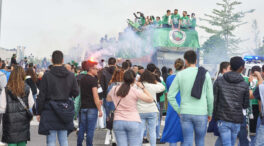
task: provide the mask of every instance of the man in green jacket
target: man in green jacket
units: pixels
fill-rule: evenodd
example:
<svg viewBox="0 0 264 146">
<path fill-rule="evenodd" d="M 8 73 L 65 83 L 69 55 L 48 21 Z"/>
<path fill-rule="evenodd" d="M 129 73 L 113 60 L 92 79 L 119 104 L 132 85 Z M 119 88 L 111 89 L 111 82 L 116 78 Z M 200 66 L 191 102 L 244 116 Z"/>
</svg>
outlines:
<svg viewBox="0 0 264 146">
<path fill-rule="evenodd" d="M 184 141 L 181 145 L 193 145 L 193 133 L 195 133 L 195 145 L 200 146 L 204 146 L 204 140 L 206 133 L 207 126 L 207 122 L 211 120 L 213 109 L 213 99 L 214 101 L 213 88 L 211 78 L 208 72 L 206 72 L 201 94 L 200 99 L 192 96 L 191 97 L 192 89 L 198 73 L 198 69 L 196 66 L 196 60 L 197 56 L 194 51 L 190 50 L 190 51 L 185 52 L 184 57 L 185 61 L 186 69 L 178 73 L 171 86 L 168 95 L 168 100 L 174 109 L 180 116 L 183 135 Z M 175 97 L 180 91 L 181 97 L 181 106 L 177 104 Z"/>
</svg>

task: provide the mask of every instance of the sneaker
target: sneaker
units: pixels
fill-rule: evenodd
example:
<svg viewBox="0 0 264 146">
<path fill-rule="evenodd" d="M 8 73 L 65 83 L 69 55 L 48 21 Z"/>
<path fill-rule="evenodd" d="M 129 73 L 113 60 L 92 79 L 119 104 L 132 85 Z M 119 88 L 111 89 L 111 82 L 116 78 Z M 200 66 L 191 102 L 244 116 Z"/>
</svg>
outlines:
<svg viewBox="0 0 264 146">
<path fill-rule="evenodd" d="M 143 138 L 143 144 L 149 143 L 148 139 L 147 138 Z"/>
<path fill-rule="evenodd" d="M 6 144 L 0 141 L 0 146 L 5 146 Z"/>
<path fill-rule="evenodd" d="M 74 120 L 73 123 L 74 123 L 74 127 L 78 127 L 79 124 L 77 120 Z"/>
<path fill-rule="evenodd" d="M 156 139 L 156 144 L 165 144 L 165 142 L 161 142 L 160 140 L 162 139 Z"/>
</svg>

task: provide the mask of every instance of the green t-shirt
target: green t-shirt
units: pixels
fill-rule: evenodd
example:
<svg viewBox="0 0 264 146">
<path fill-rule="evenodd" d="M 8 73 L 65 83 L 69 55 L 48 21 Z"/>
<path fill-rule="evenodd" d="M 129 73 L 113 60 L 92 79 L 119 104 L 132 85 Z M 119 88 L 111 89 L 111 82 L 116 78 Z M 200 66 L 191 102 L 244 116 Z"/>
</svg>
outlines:
<svg viewBox="0 0 264 146">
<path fill-rule="evenodd" d="M 164 102 L 165 100 L 165 95 L 167 92 L 166 84 L 163 80 L 162 83 L 165 87 L 165 92 L 164 90 L 163 94 L 160 98 L 160 102 Z"/>
<path fill-rule="evenodd" d="M 175 24 L 179 24 L 179 22 L 180 18 L 181 18 L 179 14 L 175 14 L 177 15 L 173 14 L 171 15 L 171 19 L 174 25 Z"/>
<path fill-rule="evenodd" d="M 169 21 L 169 16 L 165 15 L 163 17 L 162 23 L 165 24 L 170 24 Z"/>
<path fill-rule="evenodd" d="M 249 84 L 250 86 L 250 87 L 253 91 L 253 93 L 256 89 L 256 88 L 255 84 L 253 87 L 251 87 L 253 85 L 250 85 L 249 78 L 248 77 L 244 77 L 245 82 Z M 253 105 L 258 105 L 258 100 L 256 99 L 250 99 L 250 104 Z M 255 83 L 257 86 L 257 82 Z"/>
<path fill-rule="evenodd" d="M 162 25 L 162 21 L 161 20 L 157 22 L 159 26 Z"/>
<path fill-rule="evenodd" d="M 142 26 L 144 26 L 146 21 L 144 17 L 140 17 L 138 23 Z"/>
<path fill-rule="evenodd" d="M 182 17 L 180 18 L 181 22 L 181 26 L 183 27 L 187 27 L 191 24 L 188 23 L 190 23 L 190 19 L 186 16 L 184 17 Z"/>
<path fill-rule="evenodd" d="M 196 27 L 196 18 L 192 18 L 194 19 L 191 19 L 191 27 L 194 28 Z"/>
<path fill-rule="evenodd" d="M 153 23 L 155 27 L 160 27 L 162 25 L 162 21 L 160 20 L 157 22 L 155 19 Z"/>
</svg>

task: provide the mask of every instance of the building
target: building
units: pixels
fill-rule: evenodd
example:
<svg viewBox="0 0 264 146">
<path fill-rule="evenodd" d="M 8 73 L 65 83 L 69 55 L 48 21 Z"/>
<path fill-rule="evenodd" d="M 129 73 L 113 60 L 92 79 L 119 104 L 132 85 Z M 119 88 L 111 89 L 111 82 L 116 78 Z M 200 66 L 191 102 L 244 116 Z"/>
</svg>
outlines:
<svg viewBox="0 0 264 146">
<path fill-rule="evenodd" d="M 0 58 L 3 60 L 7 60 L 5 61 L 10 62 L 13 55 L 13 54 L 17 54 L 17 62 L 20 62 L 24 57 L 25 47 L 23 46 L 18 46 L 16 50 L 16 48 L 12 49 L 8 49 L 1 47 L 0 48 Z"/>
<path fill-rule="evenodd" d="M 7 49 L 0 47 L 0 57 L 2 60 L 6 60 L 6 61 L 10 62 L 10 61 L 12 57 L 12 55 L 17 53 L 17 49 L 13 48 L 15 49 Z"/>
</svg>

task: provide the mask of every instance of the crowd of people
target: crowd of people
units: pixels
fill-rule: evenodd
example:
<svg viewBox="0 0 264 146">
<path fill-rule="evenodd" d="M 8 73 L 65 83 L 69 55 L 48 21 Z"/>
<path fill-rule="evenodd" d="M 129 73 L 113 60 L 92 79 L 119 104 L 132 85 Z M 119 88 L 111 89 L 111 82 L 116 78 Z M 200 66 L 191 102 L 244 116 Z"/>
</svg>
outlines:
<svg viewBox="0 0 264 146">
<path fill-rule="evenodd" d="M 103 68 L 98 67 L 100 63 L 92 60 L 83 61 L 80 68 L 75 68 L 69 64 L 64 64 L 63 53 L 55 50 L 52 55 L 52 65 L 44 72 L 38 72 L 33 65 L 20 66 L 13 59 L 11 68 L 7 68 L 0 59 L 0 112 L 3 129 L 2 141 L 10 146 L 25 146 L 30 139 L 30 122 L 35 116 L 39 123 L 38 134 L 46 136 L 46 145 L 51 146 L 56 146 L 56 136 L 61 146 L 68 146 L 68 135 L 77 129 L 77 146 L 82 146 L 85 138 L 87 146 L 92 146 L 98 118 L 103 118 L 104 127 L 108 128 L 113 145 L 124 146 L 138 146 L 149 142 L 151 146 L 158 144 L 168 143 L 172 146 L 176 146 L 178 142 L 183 146 L 190 146 L 194 143 L 198 146 L 204 146 L 206 133 L 213 131 L 218 138 L 215 144 L 217 146 L 234 146 L 238 137 L 240 146 L 264 146 L 264 87 L 263 83 L 264 67 L 254 66 L 251 70 L 251 74 L 249 78 L 241 76 L 245 66 L 245 61 L 240 57 L 232 57 L 229 62 L 220 63 L 219 77 L 213 82 L 208 71 L 204 67 L 196 67 L 197 59 L 196 53 L 191 50 L 184 53 L 183 59 L 175 59 L 175 72 L 164 67 L 160 70 L 154 63 L 150 63 L 145 67 L 132 64 L 131 60 L 125 60 L 119 65 L 116 58 L 109 58 L 107 64 L 103 63 Z M 161 133 L 161 123 L 164 111 L 166 111 L 165 127 Z M 74 118 L 80 121 L 77 128 L 74 124 Z M 249 135 L 255 131 L 255 135 Z"/>
<path fill-rule="evenodd" d="M 186 12 L 188 11 L 183 11 L 181 17 L 177 9 L 176 8 L 172 14 L 171 10 L 167 10 L 165 15 L 161 18 L 160 16 L 153 17 L 155 16 L 146 16 L 142 13 L 140 12 L 134 13 L 135 18 L 135 22 L 139 24 L 141 28 L 145 28 L 149 26 L 153 26 L 157 28 L 163 28 L 182 29 L 195 29 L 196 25 L 196 20 L 195 13 L 192 13 L 191 15 Z M 139 16 L 136 15 L 138 14 Z"/>
</svg>

